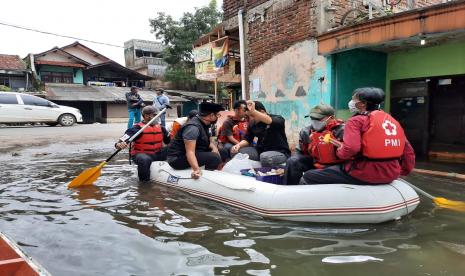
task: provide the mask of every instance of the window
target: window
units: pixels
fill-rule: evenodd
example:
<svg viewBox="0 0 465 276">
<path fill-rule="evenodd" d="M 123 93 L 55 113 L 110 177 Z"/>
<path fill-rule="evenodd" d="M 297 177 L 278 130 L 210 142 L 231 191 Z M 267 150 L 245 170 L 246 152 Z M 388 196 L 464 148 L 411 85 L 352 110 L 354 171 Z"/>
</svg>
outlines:
<svg viewBox="0 0 465 276">
<path fill-rule="evenodd" d="M 2 93 L 0 95 L 0 104 L 18 104 L 18 103 L 17 99 L 16 94 L 12 94 Z"/>
<path fill-rule="evenodd" d="M 43 82 L 60 83 L 73 83 L 73 73 L 69 72 L 50 72 L 44 71 L 42 72 L 41 73 L 41 79 Z"/>
<path fill-rule="evenodd" d="M 9 87 L 10 85 L 9 81 L 9 77 L 0 77 L 0 85 L 3 85 Z"/>
<path fill-rule="evenodd" d="M 38 97 L 26 95 L 21 95 L 21 97 L 25 105 L 45 106 L 50 106 L 50 105 L 49 101 L 46 100 Z"/>
</svg>

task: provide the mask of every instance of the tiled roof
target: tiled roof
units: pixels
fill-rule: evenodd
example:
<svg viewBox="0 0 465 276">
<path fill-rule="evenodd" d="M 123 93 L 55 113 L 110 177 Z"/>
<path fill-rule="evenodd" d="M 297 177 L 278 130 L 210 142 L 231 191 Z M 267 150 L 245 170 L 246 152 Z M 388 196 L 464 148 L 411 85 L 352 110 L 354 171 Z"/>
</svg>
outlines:
<svg viewBox="0 0 465 276">
<path fill-rule="evenodd" d="M 26 66 L 25 64 L 19 56 L 15 55 L 4 55 L 0 54 L 0 70 L 26 70 Z"/>
<path fill-rule="evenodd" d="M 52 65 L 58 66 L 71 67 L 76 67 L 85 68 L 86 66 L 82 64 L 69 62 L 50 61 L 44 60 L 36 60 L 35 64 Z"/>
</svg>

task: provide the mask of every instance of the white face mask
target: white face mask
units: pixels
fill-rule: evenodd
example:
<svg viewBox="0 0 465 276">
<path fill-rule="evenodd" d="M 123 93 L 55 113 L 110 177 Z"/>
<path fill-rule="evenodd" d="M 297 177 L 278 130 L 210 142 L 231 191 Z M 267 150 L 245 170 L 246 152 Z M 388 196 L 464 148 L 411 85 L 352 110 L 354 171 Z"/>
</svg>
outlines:
<svg viewBox="0 0 465 276">
<path fill-rule="evenodd" d="M 311 121 L 312 127 L 315 131 L 319 131 L 318 132 L 323 130 L 326 126 L 326 121 L 312 120 Z"/>
<path fill-rule="evenodd" d="M 359 113 L 360 111 L 361 110 L 356 107 L 356 102 L 354 100 L 350 100 L 352 101 L 349 101 L 348 106 L 349 109 L 352 114 Z"/>
</svg>

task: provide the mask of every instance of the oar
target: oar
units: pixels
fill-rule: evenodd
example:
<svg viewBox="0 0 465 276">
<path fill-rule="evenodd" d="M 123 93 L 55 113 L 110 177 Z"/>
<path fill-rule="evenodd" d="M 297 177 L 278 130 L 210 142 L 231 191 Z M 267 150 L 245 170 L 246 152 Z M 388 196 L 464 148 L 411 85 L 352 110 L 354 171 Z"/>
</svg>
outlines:
<svg viewBox="0 0 465 276">
<path fill-rule="evenodd" d="M 115 156 L 122 150 L 118 148 L 112 155 L 95 167 L 91 168 L 85 170 L 68 184 L 68 188 L 73 188 L 86 185 L 92 185 L 99 176 L 100 176 L 102 168 Z M 163 114 L 166 110 L 172 108 L 168 105 L 162 110 L 153 118 L 146 124 L 135 134 L 128 139 L 128 143 L 132 142 L 138 135 L 144 131 L 144 129 L 152 123 Z"/>
<path fill-rule="evenodd" d="M 402 179 L 398 179 L 401 181 L 405 183 L 419 193 L 432 200 L 436 206 L 443 208 L 451 209 L 453 210 L 465 212 L 465 202 L 461 201 L 457 201 L 451 200 L 441 197 L 436 197 L 432 195 L 410 183 Z"/>
</svg>

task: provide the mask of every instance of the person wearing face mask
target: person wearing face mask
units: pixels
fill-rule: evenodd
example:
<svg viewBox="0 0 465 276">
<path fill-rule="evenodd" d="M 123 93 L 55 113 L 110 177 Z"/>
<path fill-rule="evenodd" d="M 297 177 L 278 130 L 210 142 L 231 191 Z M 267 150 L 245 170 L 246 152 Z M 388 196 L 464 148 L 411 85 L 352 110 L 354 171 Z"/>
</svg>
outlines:
<svg viewBox="0 0 465 276">
<path fill-rule="evenodd" d="M 320 169 L 325 167 L 344 162 L 336 156 L 336 147 L 332 144 L 328 144 L 323 141 L 323 137 L 328 134 L 334 139 L 341 141 L 343 136 L 344 126 L 344 121 L 335 118 L 335 111 L 330 105 L 320 104 L 310 109 L 310 114 L 304 117 L 310 117 L 311 121 L 310 125 L 302 129 L 299 134 L 299 144 L 296 150 L 296 154 L 291 157 L 287 160 L 283 182 L 284 185 L 297 185 L 304 172 L 316 168 Z"/>
<path fill-rule="evenodd" d="M 332 166 L 321 170 L 312 170 L 305 173 L 298 184 L 329 184 L 336 183 L 359 184 L 365 185 L 370 184 L 387 184 L 403 175 L 408 175 L 415 166 L 415 155 L 413 149 L 408 141 L 400 124 L 391 116 L 379 108 L 384 99 L 384 91 L 378 88 L 367 87 L 356 89 L 348 106 L 353 115 L 345 124 L 343 141 L 335 152 L 340 159 L 347 160 L 341 165 Z"/>
<path fill-rule="evenodd" d="M 245 137 L 237 144 L 231 148 L 231 156 L 238 152 L 248 154 L 251 160 L 260 161 L 263 167 L 267 167 L 276 166 L 286 162 L 290 154 L 289 146 L 285 132 L 285 119 L 279 115 L 268 114 L 264 106 L 261 102 L 248 100 L 247 103 L 247 109 L 246 113 L 250 120 Z"/>
<path fill-rule="evenodd" d="M 142 133 L 137 136 L 133 141 L 130 150 L 130 157 L 138 166 L 138 177 L 141 182 L 146 182 L 150 180 L 150 166 L 153 161 L 162 161 L 166 160 L 167 154 L 167 148 L 162 145 L 170 143 L 170 137 L 168 131 L 155 120 L 152 124 L 144 129 Z M 151 106 L 147 106 L 142 109 L 143 122 L 134 125 L 126 131 L 123 137 L 122 136 L 115 145 L 116 148 L 121 149 L 128 147 L 127 143 L 130 137 L 134 135 L 159 112 L 158 108 Z"/>
<path fill-rule="evenodd" d="M 197 179 L 202 175 L 200 167 L 205 165 L 205 169 L 210 170 L 218 169 L 222 162 L 222 160 L 218 149 L 211 139 L 210 131 L 210 127 L 215 124 L 220 116 L 219 112 L 225 110 L 220 104 L 205 102 L 200 104 L 199 109 L 199 114 L 188 120 L 177 133 L 169 146 L 167 160 L 170 166 L 177 170 L 192 168 L 191 178 Z"/>
</svg>

